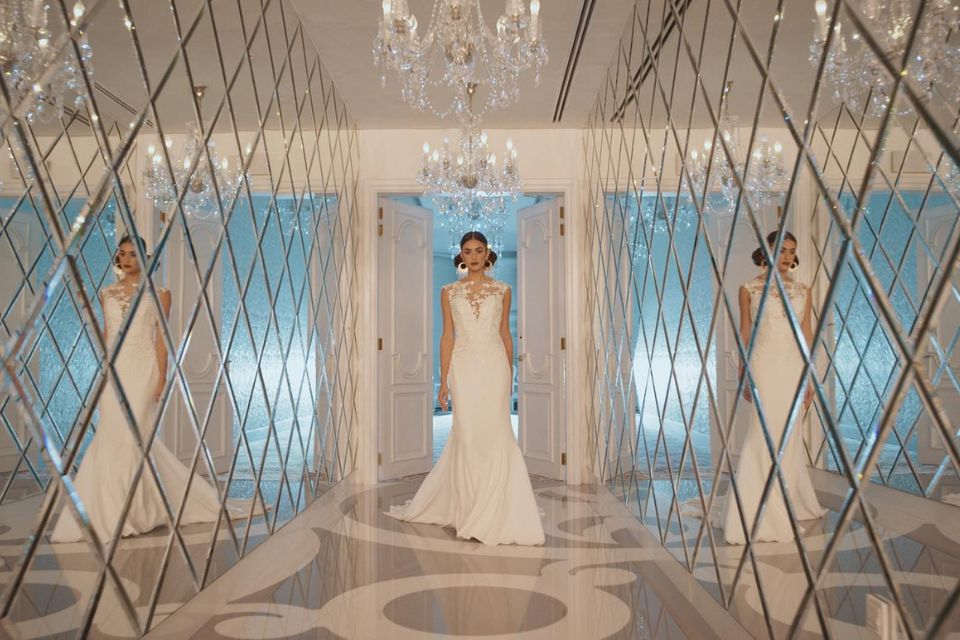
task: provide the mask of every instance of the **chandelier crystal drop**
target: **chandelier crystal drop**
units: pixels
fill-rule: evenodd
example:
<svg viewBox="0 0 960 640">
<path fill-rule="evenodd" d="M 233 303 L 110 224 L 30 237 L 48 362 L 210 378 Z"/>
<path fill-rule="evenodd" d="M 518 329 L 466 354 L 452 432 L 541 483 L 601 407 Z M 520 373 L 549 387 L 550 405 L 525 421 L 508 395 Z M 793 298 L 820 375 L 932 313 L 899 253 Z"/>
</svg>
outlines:
<svg viewBox="0 0 960 640">
<path fill-rule="evenodd" d="M 198 122 L 190 124 L 190 132 L 179 159 L 173 159 L 173 179 L 162 155 L 153 143 L 147 146 L 149 162 L 144 174 L 146 193 L 157 208 L 167 210 L 176 205 L 179 193 L 185 193 L 182 203 L 185 214 L 197 217 L 215 217 L 217 213 L 217 193 L 218 189 L 225 210 L 230 208 L 243 180 L 250 177 L 244 172 L 242 160 L 231 164 L 228 159 L 219 157 L 212 139 L 206 143 L 209 164 L 203 151 L 204 137 Z M 199 86 L 194 89 L 198 102 L 202 101 L 205 87 Z M 168 139 L 163 142 L 167 149 L 172 149 L 172 140 Z M 249 144 L 245 151 L 248 158 L 253 150 Z"/>
<path fill-rule="evenodd" d="M 431 150 L 429 143 L 424 143 L 420 167 L 417 178 L 418 183 L 440 212 L 441 226 L 455 233 L 465 226 L 485 226 L 490 229 L 501 229 L 507 203 L 516 201 L 523 189 L 517 166 L 517 151 L 509 138 L 501 161 L 489 150 L 487 134 L 471 123 L 461 127 L 459 145 L 452 150 L 449 140 L 445 139 L 442 147 Z"/>
<path fill-rule="evenodd" d="M 498 110 L 519 100 L 521 73 L 530 68 L 535 69 L 535 84 L 539 85 L 541 69 L 548 61 L 547 47 L 541 35 L 540 0 L 529 0 L 529 14 L 523 0 L 507 0 L 504 13 L 497 20 L 495 34 L 486 26 L 479 0 L 435 0 L 428 30 L 423 36 L 417 35 L 418 21 L 405 0 L 382 0 L 383 13 L 373 47 L 375 62 L 382 72 L 382 81 L 385 86 L 387 69 L 392 69 L 399 74 L 402 98 L 411 107 L 445 117 L 451 113 L 470 119 L 486 111 Z M 470 87 L 483 86 L 488 93 L 476 113 L 470 103 Z M 453 97 L 439 98 L 441 94 L 451 92 Z M 446 105 L 438 105 L 434 99 L 446 101 Z"/>
<path fill-rule="evenodd" d="M 906 77 L 920 93 L 922 99 L 929 100 L 938 95 L 951 106 L 960 100 L 960 48 L 954 36 L 960 27 L 960 7 L 955 0 L 928 0 L 914 45 L 904 71 Z M 889 108 L 894 80 L 882 62 L 851 23 L 838 19 L 835 24 L 831 47 L 825 60 L 824 75 L 832 85 L 835 99 L 845 104 L 854 112 L 866 111 L 869 116 L 878 116 Z M 913 27 L 915 8 L 910 0 L 860 0 L 858 10 L 864 24 L 884 53 L 884 58 L 895 68 L 899 68 L 906 50 L 906 45 Z M 814 7 L 816 15 L 814 35 L 811 43 L 809 61 L 815 68 L 821 62 L 830 26 L 827 0 L 816 0 Z M 913 111 L 906 100 L 895 106 L 895 113 L 904 115 Z"/>
<path fill-rule="evenodd" d="M 691 150 L 686 161 L 689 177 L 689 181 L 684 177 L 682 191 L 701 199 L 706 194 L 703 211 L 722 215 L 730 215 L 735 211 L 740 192 L 735 175 L 740 177 L 745 188 L 745 196 L 754 211 L 759 211 L 778 204 L 782 194 L 782 186 L 787 176 L 782 157 L 782 144 L 778 141 L 771 143 L 765 134 L 761 134 L 752 152 L 748 172 L 744 178 L 746 163 L 742 161 L 738 118 L 729 114 L 727 99 L 733 83 L 729 81 L 724 93 L 723 104 L 717 130 L 713 139 L 703 140 L 703 151 Z M 732 167 L 723 148 L 720 144 L 721 137 L 733 159 Z M 712 168 L 708 171 L 712 149 Z"/>
<path fill-rule="evenodd" d="M 34 96 L 32 104 L 23 114 L 29 123 L 46 120 L 54 115 L 62 117 L 66 108 L 80 108 L 86 98 L 83 75 L 72 46 L 66 46 L 62 52 L 56 50 L 53 33 L 48 25 L 48 4 L 43 0 L 3 0 L 0 4 L 0 71 L 11 94 L 12 104 L 20 104 L 30 93 Z M 88 76 L 93 76 L 92 49 L 85 34 L 80 32 L 77 42 L 82 65 Z M 83 3 L 78 0 L 73 7 L 70 27 L 74 28 L 86 12 Z M 8 115 L 5 104 L 0 104 L 0 118 L 5 119 Z"/>
</svg>

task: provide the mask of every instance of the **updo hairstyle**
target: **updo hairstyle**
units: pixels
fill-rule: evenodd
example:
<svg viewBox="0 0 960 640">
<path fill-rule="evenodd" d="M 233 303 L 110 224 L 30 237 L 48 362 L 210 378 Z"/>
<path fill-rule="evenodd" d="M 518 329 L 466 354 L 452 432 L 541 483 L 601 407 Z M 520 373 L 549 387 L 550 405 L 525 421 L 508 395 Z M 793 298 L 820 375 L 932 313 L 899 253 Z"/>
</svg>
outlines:
<svg viewBox="0 0 960 640">
<path fill-rule="evenodd" d="M 761 267 L 766 266 L 767 262 L 762 247 L 759 247 L 752 252 L 752 259 L 755 265 Z M 777 231 L 772 231 L 767 235 L 766 240 L 768 247 L 773 248 L 777 235 Z M 784 231 L 784 240 L 790 240 L 797 244 L 798 244 L 796 237 L 790 231 Z M 799 257 L 795 257 L 793 266 L 795 267 L 799 265 Z"/>
</svg>

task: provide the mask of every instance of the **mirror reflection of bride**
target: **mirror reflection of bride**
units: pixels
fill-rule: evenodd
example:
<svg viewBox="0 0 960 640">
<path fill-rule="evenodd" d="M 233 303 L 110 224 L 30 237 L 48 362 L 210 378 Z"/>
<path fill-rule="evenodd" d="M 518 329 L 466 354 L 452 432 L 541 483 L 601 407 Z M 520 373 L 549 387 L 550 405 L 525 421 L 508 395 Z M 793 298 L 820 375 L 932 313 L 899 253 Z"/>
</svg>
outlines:
<svg viewBox="0 0 960 640">
<path fill-rule="evenodd" d="M 747 530 L 743 528 L 732 488 L 727 492 L 723 513 L 714 518 L 714 524 L 723 528 L 726 543 L 744 544 L 754 524 L 772 462 L 764 437 L 765 428 L 776 449 L 786 429 L 803 368 L 803 358 L 786 309 L 788 303 L 800 323 L 801 333 L 808 346 L 812 341 L 812 302 L 809 287 L 795 280 L 793 274 L 799 265 L 796 237 L 785 231 L 775 266 L 782 280 L 788 299 L 785 305 L 773 280 L 761 315 L 759 307 L 767 280 L 765 252 L 759 247 L 751 258 L 764 272 L 741 286 L 739 294 L 741 340 L 745 346 L 756 333 L 748 367 L 756 395 L 745 382 L 743 396 L 748 403 L 759 404 L 759 412 L 754 410 L 732 479 L 736 484 Z M 816 496 L 804 458 L 802 436 L 798 424 L 790 434 L 780 463 L 789 499 L 796 518 L 801 521 L 819 518 L 826 513 Z M 768 496 L 754 540 L 782 542 L 795 539 L 779 483 L 775 479 Z M 809 407 L 813 397 L 813 388 L 806 384 L 802 409 Z M 776 244 L 777 234 L 774 230 L 765 239 L 770 248 Z M 746 372 L 742 363 L 740 373 L 741 380 Z"/>
<path fill-rule="evenodd" d="M 74 481 L 77 493 L 93 528 L 101 542 L 113 539 L 142 456 L 140 447 L 131 432 L 112 379 L 108 378 L 98 405 L 99 416 L 96 433 L 82 460 Z M 161 319 L 155 306 L 145 295 L 135 310 L 113 365 L 142 440 L 146 444 L 167 376 L 168 354 L 159 327 Z M 119 242 L 114 262 L 122 275 L 117 282 L 104 288 L 99 294 L 104 317 L 104 333 L 109 350 L 113 346 L 139 286 L 142 273 L 137 244 L 126 234 Z M 152 474 L 144 467 L 120 533 L 122 537 L 141 534 L 168 523 L 166 511 Z M 175 518 L 191 473 L 157 436 L 150 447 L 150 456 L 157 470 L 165 495 Z M 180 524 L 216 521 L 221 507 L 217 489 L 195 473 Z M 52 542 L 76 542 L 84 537 L 71 509 L 62 513 L 51 535 Z M 166 289 L 157 289 L 164 317 L 170 313 L 171 293 Z M 241 507 L 228 505 L 231 515 L 241 515 Z"/>
</svg>

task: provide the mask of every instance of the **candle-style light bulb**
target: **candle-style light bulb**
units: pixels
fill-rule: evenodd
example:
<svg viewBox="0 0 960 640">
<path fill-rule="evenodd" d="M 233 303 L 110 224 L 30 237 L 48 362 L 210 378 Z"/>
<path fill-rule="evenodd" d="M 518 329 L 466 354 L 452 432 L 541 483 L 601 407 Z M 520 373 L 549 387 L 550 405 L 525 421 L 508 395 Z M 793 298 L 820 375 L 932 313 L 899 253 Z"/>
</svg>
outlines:
<svg viewBox="0 0 960 640">
<path fill-rule="evenodd" d="M 778 141 L 777 140 L 774 144 L 774 152 L 778 154 L 782 152 L 782 144 Z"/>
<path fill-rule="evenodd" d="M 385 18 L 389 19 L 391 15 L 392 9 L 392 4 L 391 0 L 383 0 L 382 5 L 383 14 Z"/>
<path fill-rule="evenodd" d="M 512 150 L 514 145 L 513 144 L 512 138 L 508 138 L 506 144 L 506 146 L 508 150 Z"/>
<path fill-rule="evenodd" d="M 435 149 L 432 154 L 432 159 L 434 162 L 438 162 L 440 156 L 439 151 Z"/>
<path fill-rule="evenodd" d="M 147 147 L 147 152 L 148 156 L 154 156 L 156 153 L 156 149 L 155 145 L 151 143 Z"/>
<path fill-rule="evenodd" d="M 482 145 L 486 145 L 488 140 L 488 137 L 486 131 L 482 132 L 480 136 L 480 140 Z"/>
<path fill-rule="evenodd" d="M 529 40 L 535 43 L 538 39 L 539 16 L 540 4 L 540 0 L 530 0 L 530 10 L 531 16 L 529 24 Z"/>
<path fill-rule="evenodd" d="M 828 27 L 826 14 L 827 8 L 826 0 L 817 0 L 815 3 L 815 10 L 818 29 L 818 35 L 821 39 L 825 39 L 827 33 Z"/>
<path fill-rule="evenodd" d="M 430 151 L 429 143 L 425 142 L 422 148 L 424 155 L 429 155 Z"/>
</svg>

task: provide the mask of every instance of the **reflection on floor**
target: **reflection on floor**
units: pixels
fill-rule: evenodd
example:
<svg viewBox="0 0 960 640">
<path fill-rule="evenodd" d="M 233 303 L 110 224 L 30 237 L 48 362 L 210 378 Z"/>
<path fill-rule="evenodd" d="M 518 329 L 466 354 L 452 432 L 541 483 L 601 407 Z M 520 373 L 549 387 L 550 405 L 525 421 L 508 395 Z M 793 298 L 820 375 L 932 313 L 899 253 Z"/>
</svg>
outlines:
<svg viewBox="0 0 960 640">
<path fill-rule="evenodd" d="M 571 638 L 666 639 L 742 637 L 744 632 L 686 573 L 669 571 L 677 565 L 636 519 L 601 486 L 570 486 L 539 479 L 534 484 L 539 505 L 544 511 L 547 542 L 543 547 L 489 546 L 457 539 L 451 529 L 399 522 L 382 515 L 383 510 L 412 496 L 421 479 L 407 479 L 371 488 L 344 481 L 211 586 L 163 622 L 147 637 L 152 639 L 195 638 L 349 638 L 402 640 L 450 635 L 513 637 L 537 639 Z"/>
<path fill-rule="evenodd" d="M 179 528 L 189 559 L 189 565 L 176 545 L 165 555 L 171 532 L 165 526 L 144 535 L 120 540 L 111 564 L 138 614 L 137 626 L 144 628 L 153 608 L 152 627 L 198 593 L 197 582 L 209 584 L 238 562 L 238 548 L 247 555 L 266 538 L 268 528 L 280 528 L 294 514 L 288 505 L 277 497 L 279 482 L 260 482 L 265 497 L 279 507 L 270 507 L 266 521 L 262 515 L 255 515 L 248 525 L 247 519 L 233 519 L 233 537 L 223 522 L 213 543 L 214 524 L 197 524 Z M 43 535 L 36 554 L 24 576 L 6 623 L 14 625 L 15 638 L 77 638 L 101 576 L 98 564 L 86 542 L 50 544 Z M 44 499 L 43 495 L 32 496 L 4 503 L 0 510 L 0 591 L 5 594 L 36 524 Z M 108 579 L 108 585 L 98 603 L 87 638 L 131 638 L 139 636 L 121 604 L 121 596 Z M 231 483 L 231 497 L 241 498 L 252 497 L 255 484 L 239 479 Z M 321 481 L 318 486 L 323 492 L 330 487 Z M 205 579 L 203 573 L 209 557 L 210 562 Z M 4 638 L 4 629 L 0 624 L 0 638 Z"/>
<path fill-rule="evenodd" d="M 914 629 L 925 630 L 960 580 L 960 508 L 913 496 L 884 487 L 869 486 L 865 496 L 892 576 Z M 695 480 L 639 480 L 619 485 L 618 495 L 642 517 L 652 531 L 665 528 L 667 548 L 681 564 L 693 563 L 695 576 L 717 601 L 721 602 L 721 586 L 727 598 L 745 550 L 742 546 L 725 545 L 720 528 L 712 528 L 714 550 L 706 529 L 702 527 Z M 754 548 L 763 594 L 762 599 L 751 561 L 746 559 L 729 608 L 741 624 L 757 637 L 786 637 L 808 585 L 796 543 L 758 543 Z M 866 605 L 868 593 L 891 600 L 895 597 L 883 579 L 883 568 L 859 513 L 844 530 L 837 554 L 821 580 L 821 605 L 831 637 L 874 639 L 878 636 L 866 627 Z M 822 504 L 832 510 L 823 519 L 804 523 L 803 543 L 813 571 L 819 570 L 825 547 L 836 530 L 847 484 L 834 474 L 814 470 L 814 481 Z M 824 636 L 813 607 L 809 608 L 796 638 L 818 638 Z M 939 637 L 960 638 L 960 616 L 954 614 Z M 672 502 L 674 483 L 679 487 L 680 514 Z M 727 489 L 725 480 L 717 493 L 723 495 Z M 770 619 L 769 629 L 764 617 L 765 607 Z M 709 496 L 710 484 L 705 482 L 705 496 Z"/>
</svg>

